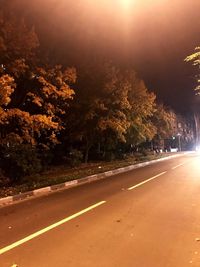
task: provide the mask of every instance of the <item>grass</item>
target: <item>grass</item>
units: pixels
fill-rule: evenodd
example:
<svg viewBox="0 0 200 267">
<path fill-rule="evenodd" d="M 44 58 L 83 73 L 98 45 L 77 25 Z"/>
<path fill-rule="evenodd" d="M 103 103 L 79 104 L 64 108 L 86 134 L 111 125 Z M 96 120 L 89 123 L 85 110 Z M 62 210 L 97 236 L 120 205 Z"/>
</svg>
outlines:
<svg viewBox="0 0 200 267">
<path fill-rule="evenodd" d="M 11 185 L 13 186 L 2 186 L 0 189 L 0 197 L 10 196 L 22 193 L 43 187 L 53 185 L 59 184 L 68 181 L 70 181 L 86 177 L 87 176 L 119 168 L 134 164 L 141 162 L 147 161 L 164 157 L 172 154 L 170 153 L 164 153 L 160 154 L 153 155 L 153 154 L 147 156 L 133 157 L 129 157 L 123 160 L 116 160 L 109 162 L 94 162 L 86 164 L 82 164 L 78 167 L 70 168 L 64 165 L 56 167 L 51 167 L 50 169 L 39 174 L 27 177 L 24 177 L 20 183 Z"/>
</svg>

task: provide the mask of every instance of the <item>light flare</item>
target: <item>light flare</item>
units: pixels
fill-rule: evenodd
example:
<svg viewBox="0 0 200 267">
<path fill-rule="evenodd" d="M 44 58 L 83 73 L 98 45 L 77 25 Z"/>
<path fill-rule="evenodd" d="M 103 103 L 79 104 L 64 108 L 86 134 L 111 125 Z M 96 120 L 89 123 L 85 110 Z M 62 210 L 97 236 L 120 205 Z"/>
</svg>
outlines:
<svg viewBox="0 0 200 267">
<path fill-rule="evenodd" d="M 120 0 L 122 6 L 123 5 L 125 7 L 130 7 L 130 5 L 135 1 L 133 0 Z"/>
<path fill-rule="evenodd" d="M 137 0 L 118 0 L 121 11 L 121 12 L 125 12 L 126 14 L 127 15 L 131 13 L 132 13 L 133 8 L 136 3 Z"/>
</svg>

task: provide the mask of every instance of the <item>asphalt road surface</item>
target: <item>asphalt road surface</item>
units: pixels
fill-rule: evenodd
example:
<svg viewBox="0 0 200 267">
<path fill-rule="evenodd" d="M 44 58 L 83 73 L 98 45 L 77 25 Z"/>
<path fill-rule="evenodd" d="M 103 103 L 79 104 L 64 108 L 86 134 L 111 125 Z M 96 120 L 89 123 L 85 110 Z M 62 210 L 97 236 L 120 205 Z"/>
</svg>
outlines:
<svg viewBox="0 0 200 267">
<path fill-rule="evenodd" d="M 13 266 L 24 267 L 159 267 L 200 267 L 200 156 L 196 154 L 191 154 L 158 163 L 88 184 L 40 197 L 28 200 L 9 206 L 0 208 L 0 267 L 9 267 Z"/>
</svg>

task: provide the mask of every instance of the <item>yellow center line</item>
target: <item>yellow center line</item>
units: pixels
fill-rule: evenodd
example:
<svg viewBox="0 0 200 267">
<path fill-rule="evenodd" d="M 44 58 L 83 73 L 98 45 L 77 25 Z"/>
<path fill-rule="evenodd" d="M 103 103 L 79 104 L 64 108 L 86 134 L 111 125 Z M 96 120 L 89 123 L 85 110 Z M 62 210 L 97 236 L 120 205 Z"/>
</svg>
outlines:
<svg viewBox="0 0 200 267">
<path fill-rule="evenodd" d="M 172 170 L 173 170 L 185 164 L 186 163 L 182 163 L 173 167 L 172 166 Z"/>
<path fill-rule="evenodd" d="M 131 190 L 136 188 L 154 179 L 166 173 L 166 172 L 167 171 L 163 172 L 152 177 L 144 181 L 133 186 L 128 188 L 128 190 Z"/>
<path fill-rule="evenodd" d="M 18 246 L 35 238 L 57 227 L 79 216 L 101 205 L 107 202 L 105 201 L 101 201 L 89 207 L 62 220 L 49 226 L 34 233 L 16 242 L 1 249 L 0 250 L 0 255 Z"/>
</svg>

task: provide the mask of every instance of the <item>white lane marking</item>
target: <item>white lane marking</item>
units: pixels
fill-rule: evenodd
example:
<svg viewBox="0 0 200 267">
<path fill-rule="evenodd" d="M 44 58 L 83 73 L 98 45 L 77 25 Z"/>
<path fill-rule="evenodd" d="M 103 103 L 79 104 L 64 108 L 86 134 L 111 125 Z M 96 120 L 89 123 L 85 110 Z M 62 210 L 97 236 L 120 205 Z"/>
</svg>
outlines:
<svg viewBox="0 0 200 267">
<path fill-rule="evenodd" d="M 35 238 L 57 227 L 79 216 L 101 205 L 107 202 L 105 201 L 101 201 L 89 207 L 62 220 L 49 226 L 34 233 L 16 242 L 1 249 L 0 250 L 0 255 L 8 251 L 13 249 L 18 246 Z"/>
<path fill-rule="evenodd" d="M 166 173 L 166 172 L 167 171 L 163 172 L 148 179 L 140 183 L 128 188 L 128 190 L 131 190 L 136 188 L 154 179 Z"/>
<path fill-rule="evenodd" d="M 173 167 L 172 166 L 172 170 L 173 170 L 185 164 L 186 163 L 182 163 Z"/>
</svg>

